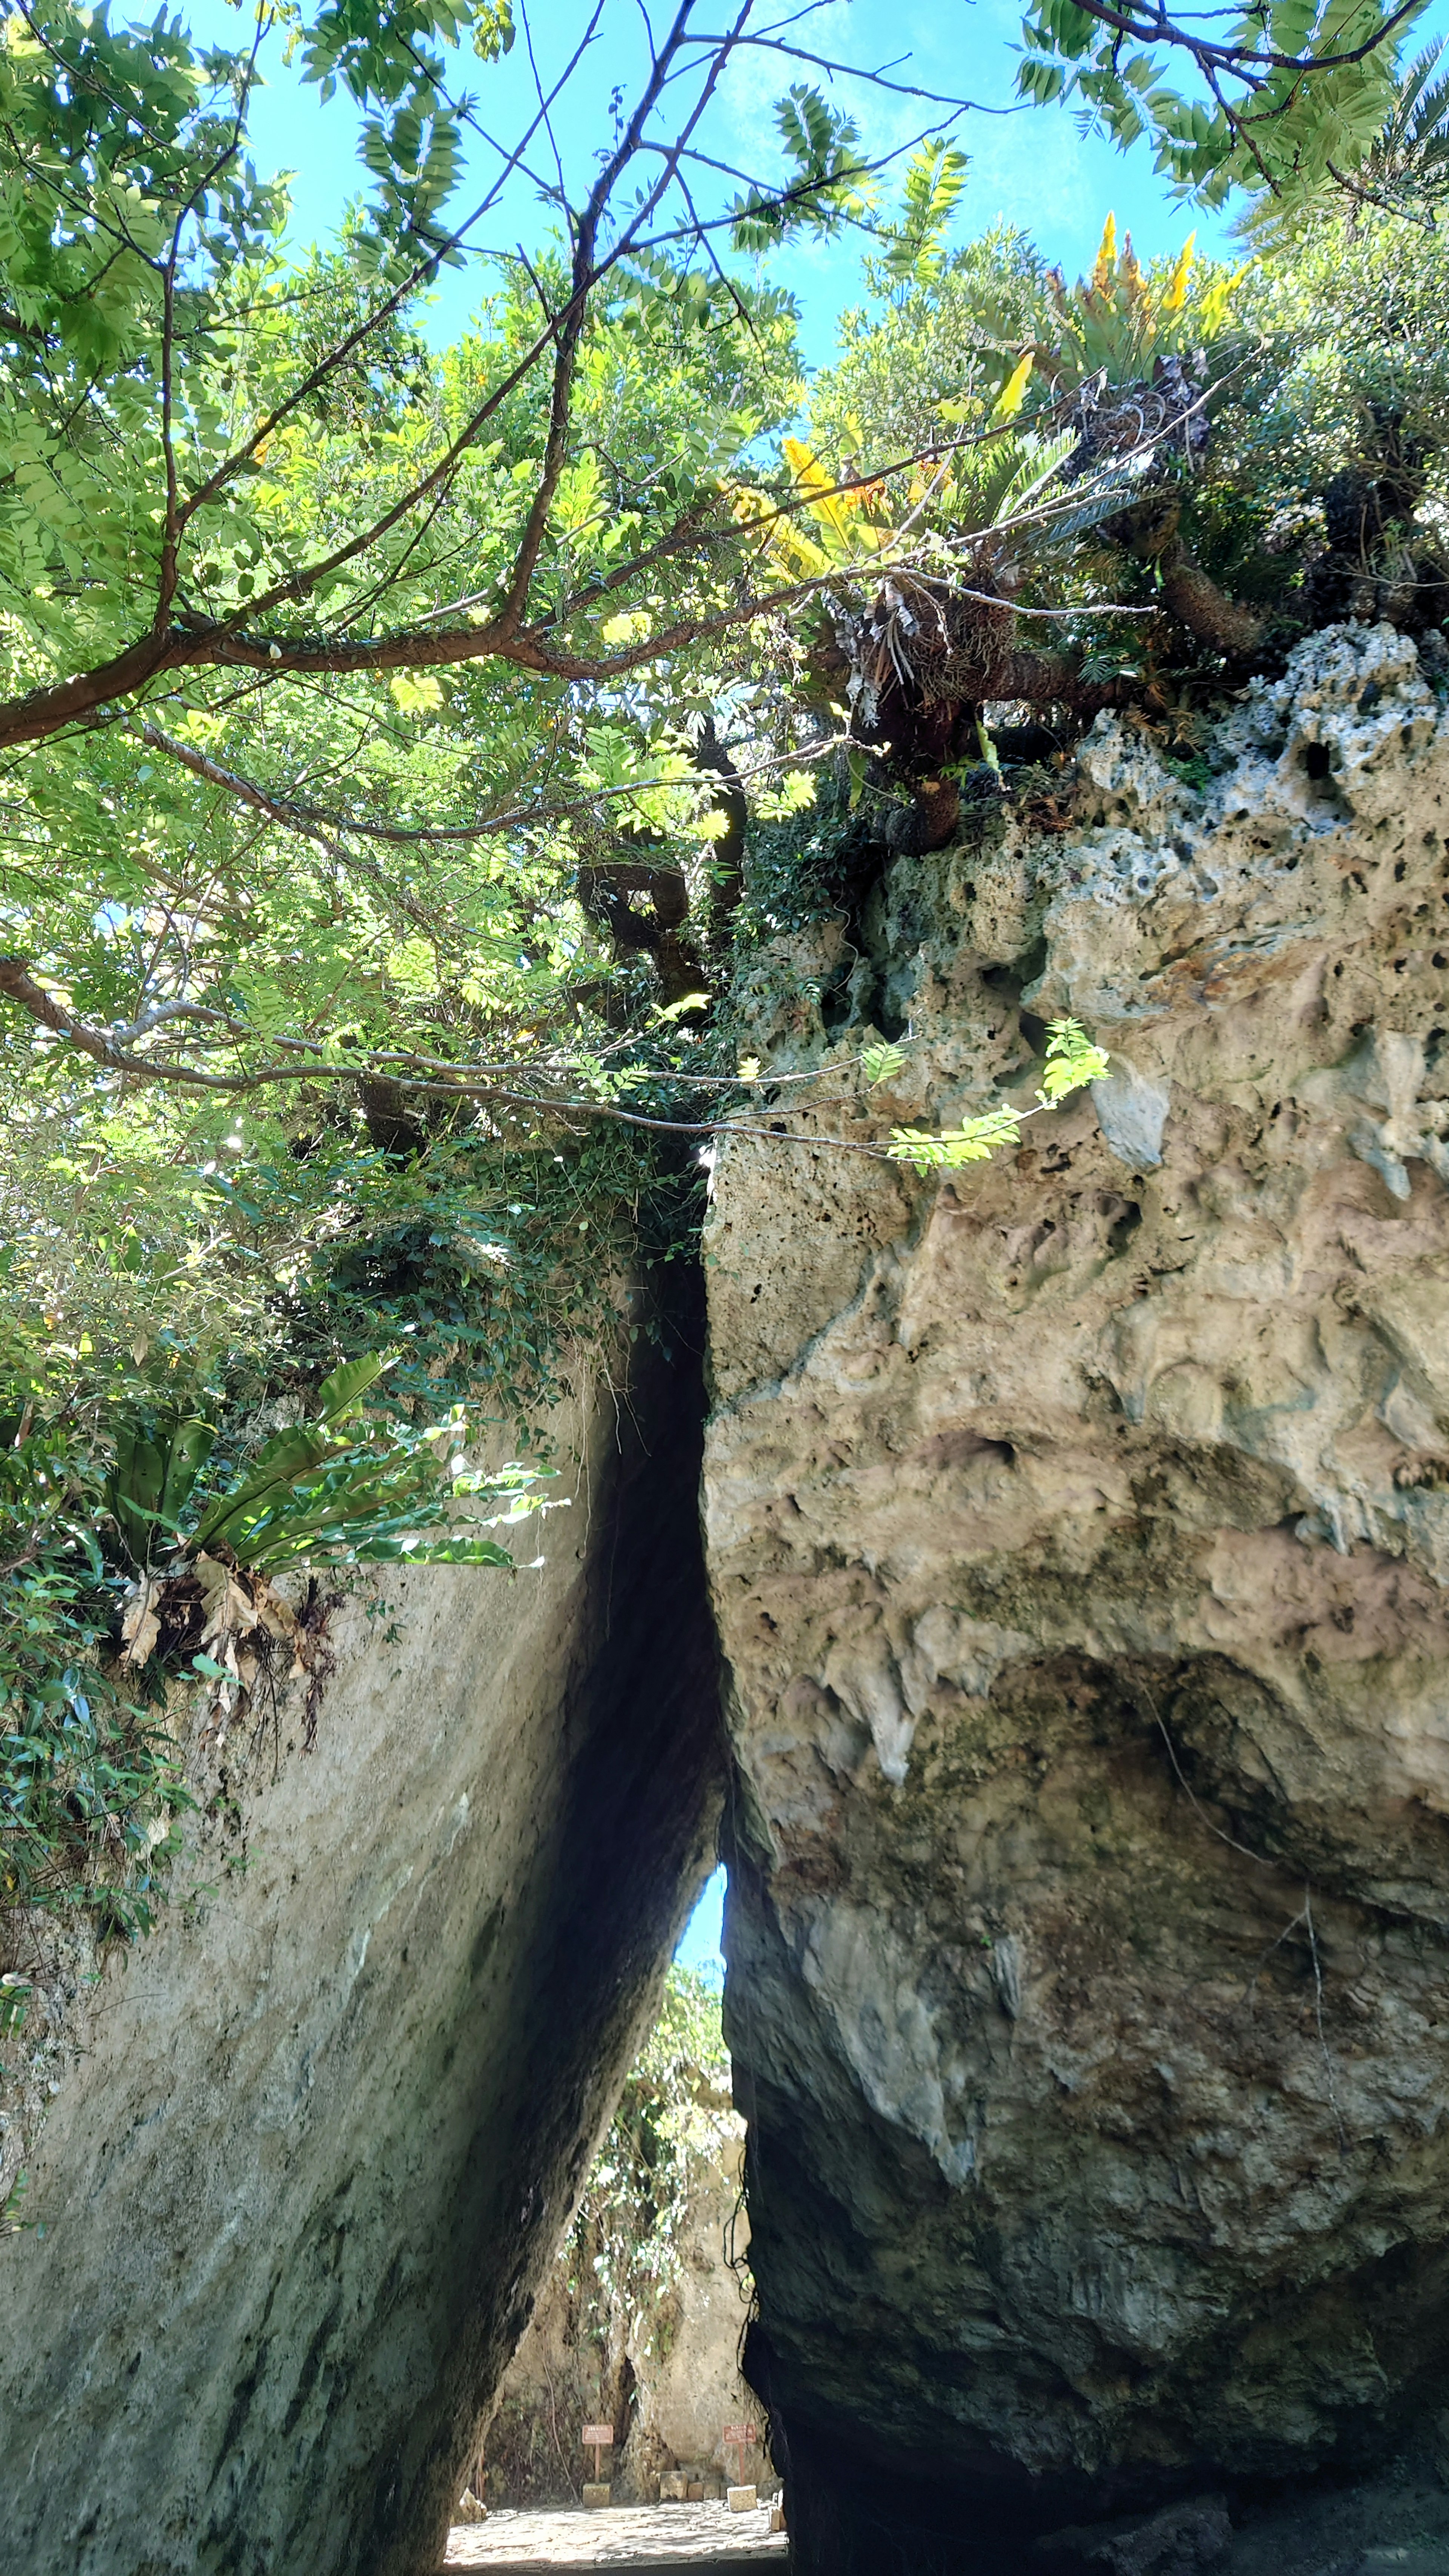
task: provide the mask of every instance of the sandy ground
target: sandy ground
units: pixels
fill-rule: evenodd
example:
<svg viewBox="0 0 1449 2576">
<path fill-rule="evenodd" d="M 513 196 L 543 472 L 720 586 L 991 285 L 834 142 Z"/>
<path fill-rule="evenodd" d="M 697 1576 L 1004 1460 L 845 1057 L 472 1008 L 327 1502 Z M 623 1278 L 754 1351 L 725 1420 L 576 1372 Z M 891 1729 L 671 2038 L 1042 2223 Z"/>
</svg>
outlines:
<svg viewBox="0 0 1449 2576">
<path fill-rule="evenodd" d="M 548 2512 L 496 2511 L 483 2524 L 454 2526 L 444 2562 L 447 2568 L 582 2569 L 601 2567 L 623 2569 L 742 2560 L 785 2562 L 786 2537 L 769 2533 L 770 2507 L 733 2514 L 723 2502 Z"/>
</svg>

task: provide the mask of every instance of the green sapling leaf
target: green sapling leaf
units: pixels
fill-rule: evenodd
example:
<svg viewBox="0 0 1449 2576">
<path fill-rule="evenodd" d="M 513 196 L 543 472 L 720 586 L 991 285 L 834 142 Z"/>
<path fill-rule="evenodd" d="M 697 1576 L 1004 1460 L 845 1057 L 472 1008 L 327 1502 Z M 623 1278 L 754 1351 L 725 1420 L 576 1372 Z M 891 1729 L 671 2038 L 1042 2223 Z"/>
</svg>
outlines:
<svg viewBox="0 0 1449 2576">
<path fill-rule="evenodd" d="M 891 1080 L 904 1069 L 908 1061 L 905 1051 L 894 1043 L 885 1042 L 865 1049 L 860 1059 L 866 1082 L 873 1087 Z"/>
</svg>

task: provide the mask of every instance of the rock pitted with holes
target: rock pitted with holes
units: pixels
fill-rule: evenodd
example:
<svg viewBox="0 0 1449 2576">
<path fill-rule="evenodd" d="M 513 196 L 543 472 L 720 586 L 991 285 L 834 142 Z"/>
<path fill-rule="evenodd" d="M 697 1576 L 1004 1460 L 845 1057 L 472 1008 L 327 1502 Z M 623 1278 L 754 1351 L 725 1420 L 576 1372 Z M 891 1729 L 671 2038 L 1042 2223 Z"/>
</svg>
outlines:
<svg viewBox="0 0 1449 2576">
<path fill-rule="evenodd" d="M 710 1573 L 731 1677 L 738 1780 L 731 1946 L 731 2039 L 748 2109 L 759 2316 L 750 2367 L 776 2408 L 802 2567 L 955 2566 L 954 2545 L 1019 2568 L 1030 2536 L 1202 2493 L 1372 2461 L 1445 2404 L 1449 2335 L 1449 723 L 1408 639 L 1386 627 L 1328 630 L 1242 698 L 1194 760 L 1174 759 L 1167 727 L 1104 717 L 1084 745 L 1079 821 L 891 862 L 861 916 L 757 959 L 745 997 L 768 1071 L 835 1064 L 812 1140 L 731 1147 L 720 1166 L 709 1250 L 715 1404 L 705 1466 Z M 848 1150 L 897 1121 L 935 1124 L 1032 1088 L 1046 1020 L 1069 1011 L 1112 1053 L 1110 1079 L 1028 1131 L 1021 1152 L 938 1185 Z M 849 1065 L 869 1024 L 909 1033 L 907 1071 L 882 1098 Z"/>
</svg>

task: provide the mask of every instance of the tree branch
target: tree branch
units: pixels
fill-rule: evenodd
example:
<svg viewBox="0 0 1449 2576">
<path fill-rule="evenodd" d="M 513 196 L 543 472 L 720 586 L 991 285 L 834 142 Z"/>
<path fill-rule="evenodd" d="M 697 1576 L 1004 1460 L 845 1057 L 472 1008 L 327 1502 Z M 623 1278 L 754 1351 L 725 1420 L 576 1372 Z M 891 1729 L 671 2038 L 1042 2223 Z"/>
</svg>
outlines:
<svg viewBox="0 0 1449 2576">
<path fill-rule="evenodd" d="M 188 497 L 182 512 L 183 527 L 197 508 L 212 500 L 296 408 L 407 302 L 408 298 L 433 277 L 449 249 L 460 248 L 468 234 L 496 200 L 545 116 L 541 109 L 512 153 L 503 156 L 503 166 L 486 196 L 458 228 L 408 274 L 382 304 L 328 352 L 289 393 Z M 598 0 L 581 40 L 550 96 L 556 98 L 576 68 L 598 26 L 604 0 Z"/>
<path fill-rule="evenodd" d="M 624 133 L 590 193 L 576 235 L 572 267 L 572 293 L 564 311 L 550 323 L 556 348 L 548 434 L 540 477 L 516 553 L 507 588 L 495 614 L 495 623 L 505 637 L 514 634 L 523 614 L 557 486 L 566 459 L 573 382 L 578 347 L 595 278 L 595 257 L 600 223 L 619 178 L 637 153 L 645 124 L 658 101 L 685 30 L 692 0 L 683 0 L 673 24 L 653 62 L 649 78 Z M 625 256 L 625 244 L 646 220 L 656 198 L 651 196 L 648 209 L 641 209 L 613 256 Z"/>
<path fill-rule="evenodd" d="M 38 1024 L 75 1046 L 108 1070 L 152 1080 L 167 1079 L 185 1086 L 225 1092 L 250 1087 L 245 1079 L 220 1076 L 155 1058 L 136 1057 L 104 1031 L 80 1020 L 31 978 L 24 958 L 0 955 L 0 993 L 18 1005 Z M 291 1068 L 286 1078 L 297 1079 L 299 1068 Z"/>
<path fill-rule="evenodd" d="M 1167 43 L 1190 52 L 1204 72 L 1210 68 L 1247 78 L 1255 73 L 1281 69 L 1309 74 L 1351 67 L 1366 59 L 1417 13 L 1422 0 L 1403 0 L 1381 28 L 1358 47 L 1339 52 L 1299 56 L 1245 42 L 1221 43 L 1190 31 L 1161 11 L 1114 5 L 1114 0 L 1076 0 L 1085 15 L 1145 47 Z"/>
<path fill-rule="evenodd" d="M 261 787 L 147 722 L 137 720 L 132 729 L 144 743 L 281 826 L 315 842 L 343 871 L 362 876 L 430 935 L 437 927 L 424 906 L 389 880 L 375 862 L 340 845 L 327 828 L 329 819 L 314 808 L 272 796 Z"/>
<path fill-rule="evenodd" d="M 105 1032 L 78 1020 L 32 979 L 23 958 L 0 956 L 0 995 L 11 999 L 36 1022 L 73 1044 L 107 1068 L 157 1083 L 236 1096 L 280 1083 L 358 1082 L 381 1074 L 402 1094 L 451 1102 L 469 1099 L 546 1118 L 596 1118 L 645 1130 L 684 1137 L 730 1135 L 801 1144 L 840 1143 L 850 1150 L 883 1157 L 888 1149 L 823 1136 L 817 1131 L 786 1131 L 777 1112 L 758 1124 L 725 1117 L 685 1122 L 622 1109 L 615 1103 L 577 1095 L 551 1096 L 501 1086 L 489 1067 L 446 1066 L 446 1076 L 391 1071 L 393 1064 L 423 1061 L 395 1050 L 358 1058 L 356 1064 L 317 1063 L 269 1065 L 224 1076 L 164 1058 L 131 1056 Z M 276 1041 L 306 1054 L 312 1051 L 301 1041 Z"/>
</svg>

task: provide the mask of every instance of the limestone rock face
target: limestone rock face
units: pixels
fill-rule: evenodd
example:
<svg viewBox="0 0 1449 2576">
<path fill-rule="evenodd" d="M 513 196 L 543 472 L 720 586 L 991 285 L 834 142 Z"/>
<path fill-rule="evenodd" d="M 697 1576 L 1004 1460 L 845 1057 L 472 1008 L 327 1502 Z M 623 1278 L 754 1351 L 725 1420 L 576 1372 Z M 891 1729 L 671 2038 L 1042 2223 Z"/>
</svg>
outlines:
<svg viewBox="0 0 1449 2576">
<path fill-rule="evenodd" d="M 650 2013 L 680 1916 L 711 1857 L 718 1792 L 716 1663 L 694 1534 L 699 1412 L 686 1369 L 650 1359 L 618 1410 L 607 1389 L 554 1426 L 574 1504 L 521 1532 L 536 1569 L 386 1569 L 333 1611 L 334 1669 L 308 1753 L 293 1702 L 236 1731 L 223 1768 L 197 1769 L 211 1813 L 185 1868 L 210 1891 L 106 1970 L 73 2038 L 31 2165 L 24 2231 L 0 2248 L 0 2563 L 25 2576 L 430 2576 L 477 2432 Z"/>
<path fill-rule="evenodd" d="M 773 1071 L 830 1064 L 817 1140 L 731 1147 L 719 1166 L 709 1268 L 716 1400 L 705 1453 L 708 1546 L 738 1757 L 727 2026 L 748 2119 L 759 2320 L 748 2366 L 774 2408 L 801 2567 L 1021 2566 L 1032 2534 L 1375 2458 L 1445 2405 L 1449 2331 L 1449 724 L 1406 639 L 1387 628 L 1330 630 L 1302 647 L 1281 684 L 1255 683 L 1188 775 L 1144 725 L 1102 718 L 1084 747 L 1085 819 L 890 863 L 864 914 L 757 962 L 755 1045 Z M 843 1149 L 900 1123 L 951 1124 L 998 1091 L 1029 1101 L 1048 1019 L 1066 1011 L 1111 1051 L 1108 1080 L 1026 1131 L 1021 1151 L 938 1184 Z M 910 1032 L 908 1073 L 871 1095 L 850 1065 L 870 1022 Z"/>
</svg>

